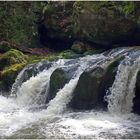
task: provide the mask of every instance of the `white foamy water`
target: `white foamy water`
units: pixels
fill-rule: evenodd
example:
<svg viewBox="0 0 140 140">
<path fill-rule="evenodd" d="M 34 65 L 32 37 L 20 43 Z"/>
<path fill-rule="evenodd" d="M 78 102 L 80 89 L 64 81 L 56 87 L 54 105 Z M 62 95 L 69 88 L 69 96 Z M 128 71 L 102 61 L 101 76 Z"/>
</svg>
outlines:
<svg viewBox="0 0 140 140">
<path fill-rule="evenodd" d="M 30 79 L 23 83 L 22 84 L 17 91 L 17 98 L 16 100 L 19 105 L 24 107 L 27 106 L 25 107 L 33 106 L 41 104 L 44 104 L 46 100 L 45 100 L 47 96 L 49 89 L 49 87 L 50 77 L 53 72 L 56 68 L 61 67 L 63 66 L 65 62 L 62 60 L 63 61 L 58 61 L 52 65 L 52 67 L 47 70 L 45 70 L 41 72 L 35 76 L 31 77 Z"/>
<path fill-rule="evenodd" d="M 48 93 L 50 77 L 55 68 L 50 68 L 49 70 L 45 70 L 37 75 L 38 76 L 32 77 L 28 80 L 29 81 L 24 82 L 17 92 L 18 93 L 17 96 L 17 103 L 22 106 L 27 106 L 31 105 L 34 106 L 36 104 L 40 103 L 40 104 L 45 102 L 44 97 Z M 41 95 L 41 92 L 45 89 L 43 88 L 46 88 L 46 93 L 43 97 L 43 95 Z"/>
<path fill-rule="evenodd" d="M 81 138 L 85 139 L 86 138 L 106 139 L 119 138 L 140 138 L 140 116 L 130 113 L 133 105 L 132 100 L 134 97 L 134 92 L 136 80 L 139 64 L 139 58 L 135 59 L 134 63 L 129 64 L 132 60 L 125 59 L 125 64 L 122 62 L 119 67 L 115 80 L 110 90 L 112 94 L 107 97 L 109 101 L 109 106 L 108 106 L 110 112 L 104 112 L 94 110 L 88 111 L 77 112 L 69 109 L 67 106 L 71 99 L 73 91 L 79 79 L 81 73 L 86 70 L 86 68 L 92 67 L 93 68 L 99 66 L 105 69 L 113 60 L 116 57 L 121 53 L 125 56 L 127 53 L 127 49 L 121 49 L 117 50 L 113 50 L 106 56 L 102 55 L 97 55 L 89 56 L 77 59 L 76 63 L 70 63 L 74 60 L 60 60 L 54 63 L 52 67 L 39 73 L 35 76 L 30 78 L 19 86 L 17 82 L 15 85 L 18 85 L 17 98 L 8 98 L 0 96 L 0 138 L 13 138 L 17 139 L 24 138 L 62 138 L 68 139 Z M 70 64 L 65 66 L 73 66 L 78 64 L 78 68 L 75 72 L 71 80 L 61 89 L 57 92 L 56 97 L 49 102 L 46 109 L 41 108 L 41 105 L 43 105 L 49 90 L 49 85 L 50 77 L 54 70 L 57 68 L 63 67 L 68 61 Z M 111 111 L 118 112 L 126 112 L 124 113 L 119 113 L 115 116 L 110 113 Z M 16 82 L 22 77 L 22 72 L 20 74 Z M 16 91 L 16 87 L 14 87 L 12 91 Z"/>
<path fill-rule="evenodd" d="M 95 138 L 99 139 L 110 138 L 140 138 L 140 117 L 136 115 L 132 114 L 117 116 L 112 115 L 107 112 L 99 112 L 92 110 L 93 111 L 75 112 L 66 112 L 63 114 L 53 114 L 49 115 L 47 110 L 41 110 L 35 111 L 35 112 L 20 108 L 18 105 L 16 105 L 13 99 L 9 99 L 0 96 L 0 105 L 1 109 L 0 116 L 0 138 L 67 138 Z M 7 104 L 11 107 L 12 108 L 8 108 Z M 36 136 L 38 137 L 33 137 Z"/>
<path fill-rule="evenodd" d="M 126 57 L 121 63 L 118 68 L 117 74 L 115 78 L 115 80 L 111 88 L 109 89 L 110 95 L 107 96 L 108 104 L 108 108 L 110 112 L 114 114 L 114 113 L 118 114 L 119 113 L 130 113 L 132 110 L 133 104 L 133 100 L 135 96 L 135 87 L 137 74 L 140 68 L 140 57 L 139 57 L 131 62 L 131 58 L 130 57 Z M 133 63 L 133 64 L 130 63 L 134 62 Z"/>
<path fill-rule="evenodd" d="M 68 84 L 66 84 L 64 88 L 58 92 L 55 98 L 49 102 L 49 105 L 47 109 L 47 113 L 52 114 L 60 114 L 64 111 L 66 110 L 67 105 L 71 99 L 72 97 L 72 93 L 77 84 L 79 77 L 79 76 L 71 80 L 70 81 Z"/>
</svg>

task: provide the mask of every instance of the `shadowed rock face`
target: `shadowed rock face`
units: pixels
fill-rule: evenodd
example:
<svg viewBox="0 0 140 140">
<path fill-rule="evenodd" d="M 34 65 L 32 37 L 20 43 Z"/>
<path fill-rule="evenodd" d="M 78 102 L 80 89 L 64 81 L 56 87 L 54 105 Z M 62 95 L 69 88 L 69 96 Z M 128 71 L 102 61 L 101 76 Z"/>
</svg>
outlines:
<svg viewBox="0 0 140 140">
<path fill-rule="evenodd" d="M 77 70 L 77 66 L 73 67 L 69 67 L 71 68 L 65 67 L 56 69 L 52 74 L 50 78 L 50 88 L 48 96 L 46 102 L 48 102 L 55 97 L 57 92 L 64 87 L 66 83 L 68 83 L 73 76 L 76 70 Z"/>
<path fill-rule="evenodd" d="M 74 91 L 72 101 L 71 99 L 70 105 L 72 108 L 79 109 L 87 109 L 100 108 L 104 108 L 104 110 L 107 106 L 107 102 L 105 100 L 104 102 L 104 97 L 106 94 L 106 92 L 111 85 L 112 85 L 115 78 L 116 73 L 118 65 L 119 65 L 121 59 L 119 58 L 120 59 L 115 59 L 117 60 L 113 62 L 104 70 L 103 68 L 99 67 L 94 68 L 92 69 L 88 69 L 84 72 L 83 73 L 80 77 L 77 85 Z"/>
<path fill-rule="evenodd" d="M 140 34 L 139 27 L 140 27 L 139 18 L 140 17 L 139 12 L 140 5 L 139 2 L 51 2 L 45 7 L 44 14 L 44 20 L 43 25 L 46 30 L 45 35 L 44 41 L 50 38 L 51 39 L 57 39 L 66 42 L 66 40 L 68 41 L 72 41 L 76 39 L 93 42 L 104 46 L 116 44 L 131 44 L 140 43 L 139 40 L 139 32 Z"/>
<path fill-rule="evenodd" d="M 70 104 L 71 104 L 72 107 L 78 109 L 91 109 L 97 105 L 98 101 L 98 92 L 100 85 L 101 80 L 104 74 L 104 70 L 101 68 L 95 68 L 95 69 L 89 72 L 84 72 L 81 76 L 78 82 L 76 89 L 75 89 L 73 94 L 73 98 Z"/>
</svg>

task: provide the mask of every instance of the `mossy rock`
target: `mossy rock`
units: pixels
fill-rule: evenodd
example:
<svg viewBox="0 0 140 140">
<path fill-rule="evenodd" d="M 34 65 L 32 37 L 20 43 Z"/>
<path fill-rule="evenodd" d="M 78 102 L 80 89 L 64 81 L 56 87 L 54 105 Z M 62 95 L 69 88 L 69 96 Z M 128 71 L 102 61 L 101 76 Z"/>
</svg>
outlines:
<svg viewBox="0 0 140 140">
<path fill-rule="evenodd" d="M 59 90 L 59 89 L 64 88 L 62 87 L 66 84 L 67 80 L 65 71 L 61 69 L 56 69 L 53 73 L 50 78 L 50 89 L 47 101 L 48 101 L 54 98 L 56 94 Z"/>
<path fill-rule="evenodd" d="M 75 109 L 90 109 L 94 108 L 97 104 L 98 100 L 98 92 L 100 85 L 101 80 L 104 74 L 104 70 L 101 68 L 99 67 L 95 69 L 90 72 L 83 72 L 83 73 L 80 77 L 77 85 L 73 93 L 73 97 L 70 103 L 70 106 Z"/>
<path fill-rule="evenodd" d="M 15 80 L 18 74 L 23 68 L 26 64 L 27 63 L 22 63 L 20 64 L 15 64 L 5 68 L 1 73 L 1 79 L 3 82 L 5 86 L 6 84 L 7 89 L 5 89 L 9 91 L 11 88 L 11 87 Z"/>
<path fill-rule="evenodd" d="M 118 2 L 109 1 L 95 2 L 96 1 L 88 2 L 82 1 L 70 2 L 66 1 L 68 2 L 54 2 L 56 3 L 51 2 L 48 4 L 44 13 L 44 21 L 43 25 L 45 26 L 46 30 L 46 37 L 67 40 L 71 39 L 74 40 L 88 41 L 94 43 L 101 45 L 97 47 L 103 47 L 103 46 L 107 47 L 114 44 L 118 44 L 129 43 L 133 42 L 134 43 L 135 34 L 138 34 L 140 25 L 139 19 L 140 19 L 139 13 L 140 5 L 138 2 L 124 2 L 126 1 Z M 137 41 L 139 41 L 139 38 L 137 38 Z"/>
<path fill-rule="evenodd" d="M 51 38 L 55 37 L 56 38 L 63 38 L 67 37 L 71 38 L 73 35 L 73 27 L 72 12 L 73 14 L 72 7 L 74 2 L 70 1 L 72 2 L 66 2 L 60 1 L 58 2 L 49 2 L 46 7 L 45 5 L 43 12 L 44 12 L 44 23 L 46 28 L 50 30 L 47 30 L 47 35 L 51 37 Z M 53 32 L 56 31 L 58 32 Z"/>
<path fill-rule="evenodd" d="M 15 80 L 15 79 L 18 74 L 27 63 L 27 61 L 28 57 L 21 52 L 17 50 L 13 49 L 11 49 L 11 50 L 3 54 L 0 58 L 0 81 L 2 81 L 5 88 L 6 87 L 5 91 L 6 90 L 10 90 L 10 89 L 12 85 Z"/>
<path fill-rule="evenodd" d="M 128 12 L 124 13 L 125 10 L 123 10 L 129 3 L 125 4 L 127 3 L 103 2 L 84 2 L 79 6 L 81 6 L 79 11 L 79 7 L 75 6 L 75 12 L 76 14 L 74 15 L 76 20 L 76 25 L 79 29 L 80 27 L 80 32 L 78 34 L 82 37 L 80 38 L 84 38 L 87 40 L 94 42 L 98 44 L 105 45 L 109 45 L 122 42 L 129 39 L 128 38 L 132 39 L 131 38 L 136 28 L 135 17 L 131 16 L 127 17 L 126 14 L 127 13 L 128 15 Z M 75 5 L 76 5 L 80 2 L 76 2 Z M 130 4 L 133 5 L 133 4 L 134 3 Z M 122 10 L 119 10 L 121 9 L 122 7 Z M 120 9 L 119 8 L 117 7 L 120 7 Z"/>
<path fill-rule="evenodd" d="M 11 50 L 3 54 L 0 58 L 0 68 L 2 69 L 6 66 L 7 66 L 19 63 L 27 63 L 27 56 L 25 55 L 21 52 L 17 50 L 13 49 L 11 49 Z"/>
<path fill-rule="evenodd" d="M 76 65 L 73 67 L 74 66 L 70 67 L 66 67 L 68 66 L 61 68 L 57 68 L 52 74 L 50 78 L 50 88 L 48 96 L 46 100 L 46 102 L 48 102 L 56 96 L 57 92 L 65 86 L 65 84 L 69 82 L 73 76 L 78 67 Z"/>
</svg>

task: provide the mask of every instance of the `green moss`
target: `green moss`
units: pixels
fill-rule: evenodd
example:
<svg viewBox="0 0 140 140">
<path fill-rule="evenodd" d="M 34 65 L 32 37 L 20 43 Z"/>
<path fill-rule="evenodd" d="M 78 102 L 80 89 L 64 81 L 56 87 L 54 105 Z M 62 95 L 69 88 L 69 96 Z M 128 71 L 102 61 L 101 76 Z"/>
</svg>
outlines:
<svg viewBox="0 0 140 140">
<path fill-rule="evenodd" d="M 58 55 L 60 54 L 56 53 L 52 53 L 50 54 L 49 54 L 46 56 L 32 55 L 28 56 L 28 60 L 27 58 L 28 64 L 39 62 L 39 61 L 44 60 L 53 61 L 59 58 Z"/>
<path fill-rule="evenodd" d="M 77 58 L 83 55 L 79 54 L 77 54 L 70 50 L 65 50 L 67 51 L 64 51 L 59 54 L 59 58 L 66 59 L 72 59 Z"/>
<path fill-rule="evenodd" d="M 13 49 L 11 49 L 11 50 L 3 54 L 0 59 L 0 65 L 2 70 L 2 67 L 8 66 L 18 63 L 27 63 L 27 56 L 25 55 L 21 52 L 17 50 Z"/>
<path fill-rule="evenodd" d="M 27 63 L 19 63 L 21 64 L 16 64 L 6 67 L 5 68 L 1 73 L 2 78 L 4 76 L 12 75 L 11 74 L 21 70 L 26 64 Z"/>
<path fill-rule="evenodd" d="M 17 50 L 13 49 L 11 49 L 11 50 L 3 54 L 0 58 L 0 81 L 4 82 L 3 83 L 3 87 L 6 87 L 6 90 L 10 90 L 11 86 L 13 83 L 16 77 L 20 71 L 27 63 L 27 61 L 28 57 L 21 52 Z"/>
<path fill-rule="evenodd" d="M 22 64 L 15 64 L 7 67 L 6 66 L 4 70 L 3 68 L 3 71 L 1 73 L 1 79 L 0 79 L 3 83 L 3 87 L 6 87 L 5 91 L 6 90 L 10 90 L 10 89 L 16 78 L 18 74 L 23 68 L 26 64 L 24 63 L 20 63 Z"/>
</svg>

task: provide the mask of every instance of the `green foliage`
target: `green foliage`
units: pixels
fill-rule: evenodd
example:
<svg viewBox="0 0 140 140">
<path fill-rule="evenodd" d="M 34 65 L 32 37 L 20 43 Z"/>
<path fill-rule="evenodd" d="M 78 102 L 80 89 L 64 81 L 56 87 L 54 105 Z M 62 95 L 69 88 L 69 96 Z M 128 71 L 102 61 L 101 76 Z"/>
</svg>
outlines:
<svg viewBox="0 0 140 140">
<path fill-rule="evenodd" d="M 37 32 L 35 22 L 34 24 L 35 19 L 35 15 L 33 10 L 34 6 L 34 5 L 38 5 L 39 8 L 41 2 L 35 3 L 37 2 L 33 2 L 13 1 L 1 1 L 0 4 L 0 39 L 3 40 L 9 40 L 18 44 L 22 44 L 24 45 L 28 44 L 29 46 L 30 42 L 34 39 L 34 36 L 36 33 Z"/>
<path fill-rule="evenodd" d="M 134 13 L 135 7 L 134 2 L 124 2 L 124 4 L 123 9 L 122 9 L 125 15 L 128 15 Z"/>
<path fill-rule="evenodd" d="M 51 13 L 55 10 L 54 9 L 53 5 L 49 4 L 43 7 L 43 14 L 47 13 L 45 14 L 50 13 Z"/>
<path fill-rule="evenodd" d="M 0 52 L 5 52 L 9 51 L 12 47 L 11 48 L 10 44 L 6 43 L 8 44 L 0 44 Z"/>
<path fill-rule="evenodd" d="M 73 4 L 73 8 L 77 11 L 81 11 L 84 5 L 85 4 L 81 1 L 78 1 Z"/>
</svg>

